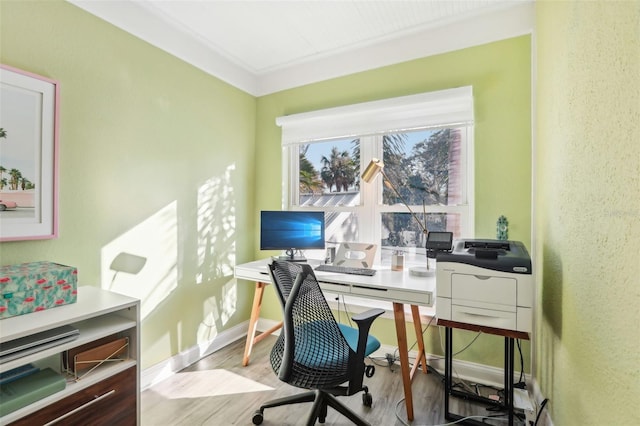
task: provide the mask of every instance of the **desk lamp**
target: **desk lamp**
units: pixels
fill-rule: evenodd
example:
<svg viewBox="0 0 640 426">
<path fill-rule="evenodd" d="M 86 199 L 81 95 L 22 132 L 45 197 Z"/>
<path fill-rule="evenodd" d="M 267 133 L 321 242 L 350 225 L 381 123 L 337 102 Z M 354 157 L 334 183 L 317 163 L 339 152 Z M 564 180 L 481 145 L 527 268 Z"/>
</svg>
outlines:
<svg viewBox="0 0 640 426">
<path fill-rule="evenodd" d="M 371 183 L 379 173 L 383 176 L 383 183 L 395 193 L 407 209 L 413 218 L 422 230 L 426 237 L 428 230 L 426 224 L 426 217 L 424 223 L 419 219 L 399 192 L 384 171 L 384 165 L 380 159 L 373 158 L 360 177 L 366 183 Z M 429 262 L 427 258 L 426 272 L 423 267 L 415 267 L 409 268 L 409 272 L 414 275 L 425 276 L 431 273 L 430 272 Z"/>
</svg>

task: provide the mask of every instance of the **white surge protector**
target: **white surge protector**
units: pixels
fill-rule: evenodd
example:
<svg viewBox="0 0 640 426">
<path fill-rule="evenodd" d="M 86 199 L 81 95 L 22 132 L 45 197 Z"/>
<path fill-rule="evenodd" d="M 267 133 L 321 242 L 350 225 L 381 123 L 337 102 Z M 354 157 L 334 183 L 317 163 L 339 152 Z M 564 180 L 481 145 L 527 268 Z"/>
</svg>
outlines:
<svg viewBox="0 0 640 426">
<path fill-rule="evenodd" d="M 513 404 L 515 409 L 521 409 L 524 413 L 526 418 L 527 424 L 534 422 L 536 414 L 535 409 L 531 401 L 528 393 L 526 389 L 515 388 L 513 395 L 514 399 Z"/>
</svg>

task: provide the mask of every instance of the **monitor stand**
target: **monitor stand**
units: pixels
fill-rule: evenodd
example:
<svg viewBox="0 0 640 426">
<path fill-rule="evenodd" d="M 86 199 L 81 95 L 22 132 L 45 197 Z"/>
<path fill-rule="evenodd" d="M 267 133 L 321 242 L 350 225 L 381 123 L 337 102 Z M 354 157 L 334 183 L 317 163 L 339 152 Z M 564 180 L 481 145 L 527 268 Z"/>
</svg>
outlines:
<svg viewBox="0 0 640 426">
<path fill-rule="evenodd" d="M 293 262 L 306 262 L 307 260 L 304 256 L 300 255 L 296 255 L 296 250 L 292 248 L 293 249 L 288 249 L 285 251 L 285 255 L 282 255 L 278 257 L 279 260 L 283 260 Z"/>
</svg>

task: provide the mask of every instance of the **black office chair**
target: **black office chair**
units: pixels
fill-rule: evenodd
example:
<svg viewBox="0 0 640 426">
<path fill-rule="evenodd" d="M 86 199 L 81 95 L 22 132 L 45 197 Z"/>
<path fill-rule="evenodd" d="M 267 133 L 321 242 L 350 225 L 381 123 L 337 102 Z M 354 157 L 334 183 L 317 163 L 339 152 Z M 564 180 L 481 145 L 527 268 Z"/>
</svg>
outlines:
<svg viewBox="0 0 640 426">
<path fill-rule="evenodd" d="M 306 425 L 314 425 L 318 419 L 321 424 L 325 422 L 328 406 L 332 407 L 358 425 L 369 425 L 362 418 L 337 400 L 336 396 L 349 396 L 364 390 L 362 398 L 365 406 L 372 406 L 372 398 L 367 387 L 363 385 L 363 376 L 372 377 L 375 367 L 365 365 L 364 358 L 380 347 L 379 341 L 368 334 L 373 320 L 383 313 L 384 309 L 373 309 L 351 317 L 359 329 L 353 328 L 337 323 L 325 299 L 311 266 L 283 261 L 274 261 L 269 267 L 271 278 L 283 308 L 283 329 L 271 352 L 271 364 L 279 379 L 291 385 L 311 391 L 270 401 L 264 404 L 254 413 L 253 424 L 262 424 L 264 409 L 273 407 L 304 402 L 314 402 Z"/>
</svg>

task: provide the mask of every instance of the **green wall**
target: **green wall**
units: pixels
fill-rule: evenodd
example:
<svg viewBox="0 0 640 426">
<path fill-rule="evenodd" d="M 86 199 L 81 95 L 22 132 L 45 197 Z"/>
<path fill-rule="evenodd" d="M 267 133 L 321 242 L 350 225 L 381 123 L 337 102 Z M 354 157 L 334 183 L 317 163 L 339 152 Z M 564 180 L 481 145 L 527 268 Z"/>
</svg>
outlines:
<svg viewBox="0 0 640 426">
<path fill-rule="evenodd" d="M 258 98 L 256 154 L 262 160 L 256 164 L 257 175 L 261 177 L 256 186 L 256 222 L 259 209 L 279 209 L 281 205 L 281 131 L 275 124 L 276 117 L 325 108 L 469 85 L 473 86 L 475 111 L 475 238 L 495 238 L 495 224 L 498 217 L 504 214 L 509 220 L 509 238 L 522 241 L 530 249 L 531 235 L 531 42 L 529 35 L 351 75 L 276 93 Z M 500 338 L 483 335 L 460 358 L 502 367 L 504 349 Z M 380 320 L 374 323 L 373 331 L 386 345 L 397 344 L 392 320 Z M 268 292 L 262 310 L 262 317 L 277 319 L 281 315 L 274 293 Z M 426 337 L 427 352 L 441 353 L 438 331 L 431 331 Z M 474 335 L 460 331 L 455 339 L 456 347 L 466 345 Z M 529 366 L 529 347 L 527 343 L 523 347 L 527 371 Z M 256 258 L 265 257 L 257 249 Z M 257 235 L 253 241 L 258 248 Z"/>
<path fill-rule="evenodd" d="M 548 407 L 555 425 L 639 425 L 640 415 L 637 407 L 640 397 L 640 281 L 640 81 L 640 1 L 620 2 L 537 2 L 537 99 L 536 236 L 538 295 L 536 342 L 536 377 L 543 395 L 550 400 Z"/>
<path fill-rule="evenodd" d="M 520 37 L 317 83 L 255 99 L 64 1 L 0 2 L 1 62 L 61 81 L 60 182 L 60 237 L 54 240 L 0 243 L 1 264 L 47 259 L 79 267 L 81 283 L 109 288 L 143 298 L 142 368 L 149 367 L 195 345 L 209 342 L 218 332 L 247 320 L 253 293 L 250 283 L 232 280 L 233 265 L 264 256 L 257 249 L 258 210 L 280 208 L 281 163 L 280 130 L 274 123 L 277 116 L 318 109 L 472 84 L 475 98 L 476 237 L 494 238 L 497 216 L 506 215 L 510 222 L 510 237 L 531 245 L 531 61 L 530 36 Z M 461 358 L 497 366 L 502 364 L 502 342 L 483 335 Z M 148 257 L 145 269 L 135 276 L 111 271 L 108 267 L 116 254 L 122 251 Z M 381 320 L 372 329 L 388 345 L 396 344 L 392 321 Z M 263 304 L 263 317 L 278 319 L 278 305 L 270 290 Z M 429 332 L 426 338 L 428 352 L 441 353 L 438 332 Z M 474 336 L 460 332 L 455 343 L 461 347 Z M 525 366 L 529 365 L 529 346 L 524 344 Z"/>
<path fill-rule="evenodd" d="M 254 289 L 248 284 L 235 285 L 231 272 L 234 265 L 258 257 L 256 227 L 258 210 L 280 208 L 280 129 L 275 126 L 275 116 L 471 84 L 476 96 L 476 237 L 493 237 L 496 217 L 504 213 L 510 220 L 510 238 L 521 240 L 531 249 L 531 108 L 530 37 L 521 37 L 321 82 L 255 99 L 63 1 L 0 1 L 0 62 L 59 80 L 61 87 L 60 172 L 60 237 L 54 240 L 0 243 L 0 264 L 48 259 L 78 266 L 81 283 L 109 288 L 124 280 L 127 292 L 152 287 L 144 302 L 154 299 L 143 321 L 142 368 L 148 367 L 246 320 Z M 640 143 L 640 3 L 636 2 L 536 2 L 536 61 L 535 230 L 535 266 L 538 292 L 535 377 L 556 425 L 640 424 L 635 404 L 640 398 L 640 350 L 638 334 L 640 295 Z M 146 270 L 135 276 L 107 274 L 114 249 L 148 256 L 147 264 L 167 273 L 149 280 Z M 484 335 L 464 354 L 467 359 L 500 366 L 503 345 Z M 387 345 L 395 342 L 391 321 L 378 321 L 373 330 Z M 172 250 L 139 252 L 137 240 L 160 241 Z M 265 318 L 278 319 L 277 303 L 270 292 L 263 303 Z M 427 335 L 427 351 L 439 353 L 438 333 Z M 461 346 L 473 336 L 461 336 Z"/>
<path fill-rule="evenodd" d="M 80 284 L 112 288 L 135 295 L 143 293 L 142 368 L 149 367 L 179 352 L 214 338 L 217 332 L 247 320 L 254 289 L 234 283 L 233 266 L 252 258 L 255 111 L 255 98 L 122 31 L 66 2 L 58 1 L 0 1 L 0 62 L 58 80 L 61 86 L 59 188 L 59 238 L 53 240 L 0 243 L 1 264 L 47 260 L 78 266 Z M 136 276 L 109 271 L 109 264 L 120 250 L 148 258 L 144 269 Z"/>
</svg>

